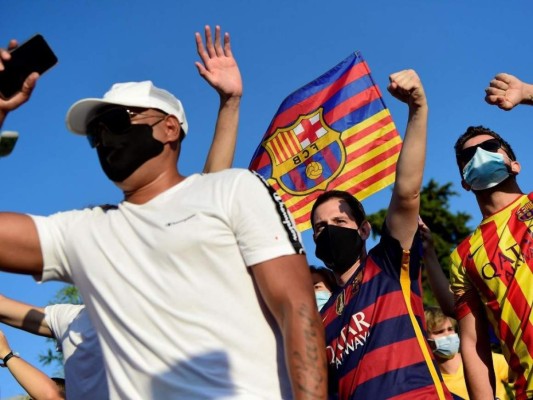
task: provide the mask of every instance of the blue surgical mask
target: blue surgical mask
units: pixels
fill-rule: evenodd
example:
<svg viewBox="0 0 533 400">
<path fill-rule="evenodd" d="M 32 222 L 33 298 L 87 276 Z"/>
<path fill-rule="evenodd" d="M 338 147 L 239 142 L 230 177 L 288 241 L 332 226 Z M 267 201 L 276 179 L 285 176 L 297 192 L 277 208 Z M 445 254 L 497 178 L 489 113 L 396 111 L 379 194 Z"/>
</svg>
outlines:
<svg viewBox="0 0 533 400">
<path fill-rule="evenodd" d="M 510 175 L 508 167 L 505 163 L 503 154 L 490 152 L 478 147 L 474 156 L 466 165 L 463 170 L 463 178 L 468 185 L 474 190 L 482 190 L 491 188 L 497 185 L 506 179 Z"/>
<path fill-rule="evenodd" d="M 330 298 L 331 294 L 329 291 L 315 291 L 315 296 L 318 309 L 320 311 L 324 305 L 325 305 L 329 298 Z"/>
<path fill-rule="evenodd" d="M 434 342 L 434 346 L 433 353 L 439 357 L 447 359 L 451 359 L 457 354 L 459 350 L 459 346 L 460 342 L 458 334 L 454 333 L 449 335 L 440 337 L 433 339 L 428 339 L 429 342 Z"/>
</svg>

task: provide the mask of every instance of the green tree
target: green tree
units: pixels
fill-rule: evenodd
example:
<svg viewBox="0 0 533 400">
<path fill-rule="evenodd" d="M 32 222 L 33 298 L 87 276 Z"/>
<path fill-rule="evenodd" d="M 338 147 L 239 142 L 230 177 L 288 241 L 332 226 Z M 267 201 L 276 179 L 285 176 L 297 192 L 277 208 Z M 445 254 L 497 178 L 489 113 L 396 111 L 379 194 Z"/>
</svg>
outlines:
<svg viewBox="0 0 533 400">
<path fill-rule="evenodd" d="M 472 218 L 469 214 L 462 212 L 452 213 L 449 209 L 449 201 L 451 197 L 459 194 L 452 189 L 452 183 L 448 182 L 442 186 L 432 179 L 422 188 L 421 195 L 421 201 L 420 216 L 432 232 L 436 251 L 440 264 L 443 269 L 446 276 L 449 276 L 450 255 L 453 249 L 465 238 L 471 233 L 471 229 L 466 225 Z M 386 209 L 382 209 L 375 213 L 368 215 L 368 220 L 372 225 L 372 234 L 375 239 L 380 234 L 386 214 Z M 424 273 L 422 280 L 424 295 L 424 302 L 429 305 L 437 305 Z"/>
<path fill-rule="evenodd" d="M 75 304 L 79 305 L 84 303 L 83 302 L 80 296 L 78 288 L 72 285 L 65 285 L 56 293 L 55 297 L 51 300 L 50 304 Z"/>
<path fill-rule="evenodd" d="M 78 290 L 75 286 L 69 285 L 65 285 L 56 293 L 55 297 L 51 300 L 49 304 L 81 304 L 83 303 Z M 55 339 L 51 338 L 47 340 L 53 343 L 53 349 L 48 348 L 45 354 L 39 354 L 39 361 L 44 365 L 49 365 L 56 364 L 61 370 L 63 365 L 63 358 L 62 354 L 56 350 L 57 344 Z"/>
</svg>

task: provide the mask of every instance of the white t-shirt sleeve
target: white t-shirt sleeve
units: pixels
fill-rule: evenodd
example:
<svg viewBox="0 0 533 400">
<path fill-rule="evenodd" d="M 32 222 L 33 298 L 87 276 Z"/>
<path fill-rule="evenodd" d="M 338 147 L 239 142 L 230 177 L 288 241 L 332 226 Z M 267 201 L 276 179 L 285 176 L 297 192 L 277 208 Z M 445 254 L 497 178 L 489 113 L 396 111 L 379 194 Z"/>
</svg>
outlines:
<svg viewBox="0 0 533 400">
<path fill-rule="evenodd" d="M 56 339 L 60 340 L 64 335 L 68 334 L 70 324 L 79 314 L 85 307 L 84 305 L 62 304 L 56 304 L 45 307 L 45 320 L 53 335 Z"/>
<path fill-rule="evenodd" d="M 264 179 L 254 172 L 247 171 L 239 176 L 231 200 L 231 218 L 232 228 L 235 235 L 246 265 L 250 266 L 285 255 L 298 254 L 305 254 L 300 234 L 291 215 L 280 198 L 267 183 Z"/>
<path fill-rule="evenodd" d="M 34 278 L 43 282 L 47 281 L 55 280 L 72 283 L 72 273 L 66 254 L 65 248 L 68 236 L 68 231 L 69 221 L 76 218 L 75 215 L 82 212 L 74 211 L 54 214 L 48 217 L 30 215 L 35 223 L 38 233 L 44 262 L 43 273 L 41 277 Z"/>
</svg>

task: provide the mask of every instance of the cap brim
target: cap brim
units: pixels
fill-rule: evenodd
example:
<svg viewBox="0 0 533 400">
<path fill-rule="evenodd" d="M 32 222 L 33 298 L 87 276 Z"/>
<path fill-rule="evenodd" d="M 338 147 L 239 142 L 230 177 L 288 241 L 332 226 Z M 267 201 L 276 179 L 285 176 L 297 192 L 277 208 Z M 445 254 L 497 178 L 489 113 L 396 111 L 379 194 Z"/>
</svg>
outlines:
<svg viewBox="0 0 533 400">
<path fill-rule="evenodd" d="M 95 111 L 105 105 L 111 105 L 135 107 L 147 108 L 148 107 L 145 102 L 136 103 L 135 101 L 122 102 L 116 101 L 108 101 L 96 98 L 86 98 L 88 99 L 83 99 L 73 104 L 67 112 L 66 119 L 67 128 L 71 131 L 78 134 L 86 135 L 86 128 L 89 121 L 92 117 Z M 158 108 L 155 104 L 153 108 Z"/>
<path fill-rule="evenodd" d="M 79 101 L 73 104 L 67 112 L 66 119 L 67 128 L 71 131 L 78 134 L 86 135 L 86 129 L 88 121 L 90 117 L 96 109 L 104 105 L 118 104 L 114 102 L 108 102 L 104 100 L 95 98 L 87 98 Z"/>
</svg>

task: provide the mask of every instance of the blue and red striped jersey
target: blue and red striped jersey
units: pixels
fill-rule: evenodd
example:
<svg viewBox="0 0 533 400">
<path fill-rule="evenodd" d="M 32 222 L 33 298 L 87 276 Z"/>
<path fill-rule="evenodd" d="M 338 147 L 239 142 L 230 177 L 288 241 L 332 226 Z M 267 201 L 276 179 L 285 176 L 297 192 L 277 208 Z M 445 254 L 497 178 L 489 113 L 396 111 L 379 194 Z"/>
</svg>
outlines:
<svg viewBox="0 0 533 400">
<path fill-rule="evenodd" d="M 327 353 L 329 368 L 330 392 L 337 392 L 340 399 L 452 399 L 451 395 L 442 382 L 442 378 L 427 342 L 421 290 L 419 240 L 415 238 L 411 251 L 404 251 L 397 240 L 384 233 L 379 244 L 373 248 L 347 285 L 335 291 L 321 312 L 326 332 Z"/>
</svg>

